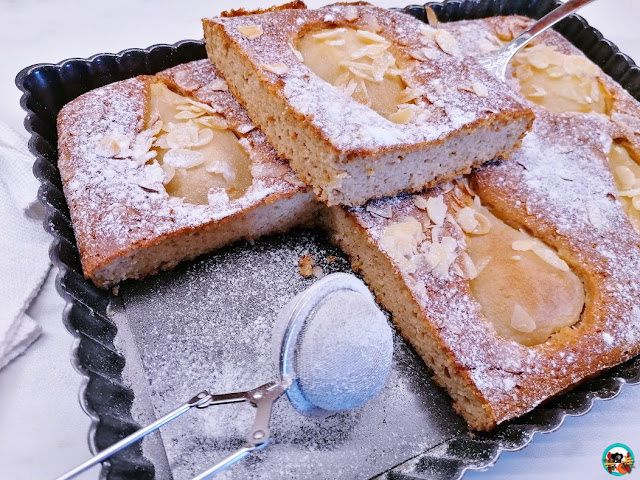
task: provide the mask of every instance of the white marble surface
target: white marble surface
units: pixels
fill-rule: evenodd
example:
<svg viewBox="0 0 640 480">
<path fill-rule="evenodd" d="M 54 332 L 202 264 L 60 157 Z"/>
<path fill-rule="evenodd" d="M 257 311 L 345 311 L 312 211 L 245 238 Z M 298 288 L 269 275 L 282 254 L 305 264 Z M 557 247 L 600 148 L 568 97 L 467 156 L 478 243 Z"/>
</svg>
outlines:
<svg viewBox="0 0 640 480">
<path fill-rule="evenodd" d="M 21 68 L 38 62 L 55 62 L 72 57 L 85 57 L 101 52 L 114 52 L 131 47 L 146 47 L 155 43 L 172 43 L 181 39 L 202 37 L 199 18 L 214 15 L 223 9 L 265 5 L 269 1 L 215 2 L 196 0 L 170 1 L 162 0 L 91 2 L 75 0 L 0 0 L 0 43 L 3 55 L 0 70 L 0 120 L 21 131 L 24 114 L 19 106 L 19 93 L 14 84 L 14 77 Z M 90 421 L 77 402 L 82 379 L 70 364 L 70 353 L 74 339 L 63 327 L 61 319 L 64 302 L 55 291 L 52 273 L 29 313 L 43 325 L 44 333 L 26 353 L 0 372 L 0 479 L 28 479 L 51 478 L 89 457 L 87 438 Z M 465 478 L 473 479 L 594 478 L 611 478 L 601 469 L 600 456 L 607 445 L 618 442 L 626 443 L 640 455 L 640 386 L 626 386 L 616 400 L 597 403 L 586 416 L 569 418 L 558 431 L 545 435 L 536 435 L 530 445 L 522 451 L 504 453 L 493 468 L 485 472 L 471 472 Z M 582 10 L 582 14 L 625 52 L 640 60 L 640 33 L 637 26 L 640 15 L 640 2 L 636 0 L 602 0 Z M 378 0 L 371 2 L 383 6 L 403 6 L 406 2 L 395 0 Z M 98 475 L 97 467 L 80 478 L 95 479 Z M 309 6 L 321 6 L 323 1 L 308 1 Z"/>
</svg>

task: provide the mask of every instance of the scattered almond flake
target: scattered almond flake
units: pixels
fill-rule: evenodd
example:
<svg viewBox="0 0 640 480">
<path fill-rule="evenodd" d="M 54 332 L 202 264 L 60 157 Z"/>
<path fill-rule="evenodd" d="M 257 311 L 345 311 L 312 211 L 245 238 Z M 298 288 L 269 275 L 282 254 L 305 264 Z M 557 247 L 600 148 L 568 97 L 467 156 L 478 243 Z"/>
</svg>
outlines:
<svg viewBox="0 0 640 480">
<path fill-rule="evenodd" d="M 491 260 L 493 258 L 489 257 L 485 257 L 480 260 L 481 261 L 475 262 L 476 268 L 478 275 L 481 273 Z"/>
<path fill-rule="evenodd" d="M 463 207 L 458 213 L 457 218 L 457 222 L 465 233 L 470 233 L 474 232 L 479 225 L 479 221 L 475 218 L 476 214 L 476 209 L 469 207 Z"/>
<path fill-rule="evenodd" d="M 478 225 L 475 230 L 471 233 L 475 235 L 482 235 L 486 234 L 490 231 L 491 227 L 491 222 L 488 217 L 481 213 L 476 211 L 475 215 L 475 219 L 478 221 Z"/>
<path fill-rule="evenodd" d="M 245 134 L 255 129 L 256 128 L 254 125 L 250 124 L 240 124 L 235 130 L 238 132 L 242 134 Z"/>
<path fill-rule="evenodd" d="M 356 7 L 352 5 L 347 5 L 343 10 L 343 16 L 346 20 L 351 22 L 357 19 L 358 17 L 358 11 Z"/>
<path fill-rule="evenodd" d="M 385 43 L 379 43 L 369 44 L 362 47 L 350 54 L 350 59 L 355 60 L 360 59 L 364 57 L 367 57 L 372 59 L 381 57 L 387 50 L 391 43 L 387 42 Z"/>
<path fill-rule="evenodd" d="M 183 111 L 179 111 L 174 117 L 174 118 L 179 119 L 192 119 L 200 117 L 206 113 L 202 111 L 201 112 Z"/>
<path fill-rule="evenodd" d="M 424 8 L 427 18 L 428 24 L 436 29 L 438 25 L 438 19 L 436 14 L 432 7 L 425 5 Z"/>
<path fill-rule="evenodd" d="M 431 241 L 434 242 L 439 242 L 443 236 L 444 228 L 440 226 L 434 225 L 431 229 Z"/>
<path fill-rule="evenodd" d="M 439 54 L 439 52 L 433 48 L 429 47 L 422 47 L 421 51 L 426 60 L 434 60 L 438 58 Z"/>
<path fill-rule="evenodd" d="M 435 36 L 437 30 L 431 26 L 429 25 L 421 25 L 419 31 L 420 35 L 429 39 L 433 39 Z"/>
<path fill-rule="evenodd" d="M 277 75 L 282 75 L 288 72 L 288 67 L 283 63 L 276 63 L 274 64 L 266 64 L 262 65 L 263 69 L 268 71 Z"/>
<path fill-rule="evenodd" d="M 639 211 L 640 211 L 640 196 L 636 196 L 632 198 L 632 204 L 633 208 Z"/>
<path fill-rule="evenodd" d="M 516 303 L 513 310 L 511 318 L 511 327 L 516 330 L 520 332 L 527 333 L 533 332 L 537 326 L 535 321 L 527 311 L 520 304 Z"/>
<path fill-rule="evenodd" d="M 408 218 L 385 228 L 380 238 L 380 247 L 386 252 L 389 257 L 397 263 L 400 268 L 404 269 L 409 273 L 415 273 L 417 266 L 413 260 L 418 254 L 418 245 L 423 242 L 425 238 L 421 223 L 412 217 Z"/>
<path fill-rule="evenodd" d="M 295 48 L 293 44 L 290 43 L 288 44 L 292 52 L 298 61 L 303 62 L 304 62 L 304 58 L 301 52 Z"/>
<path fill-rule="evenodd" d="M 205 158 L 201 152 L 179 148 L 175 148 L 167 151 L 163 157 L 163 163 L 175 168 L 192 168 L 200 165 L 204 162 Z"/>
<path fill-rule="evenodd" d="M 537 85 L 533 84 L 534 91 L 532 92 L 528 92 L 526 97 L 541 98 L 547 95 L 547 93 L 545 89 Z"/>
<path fill-rule="evenodd" d="M 463 278 L 465 278 L 465 275 L 462 269 L 458 264 L 454 264 L 452 268 L 453 273 L 457 276 Z"/>
<path fill-rule="evenodd" d="M 369 204 L 364 208 L 367 212 L 371 213 L 383 218 L 391 219 L 393 216 L 393 211 L 390 205 L 385 205 L 378 207 L 374 204 Z"/>
<path fill-rule="evenodd" d="M 298 262 L 299 268 L 299 274 L 305 278 L 309 278 L 314 275 L 313 269 L 315 262 L 309 254 L 305 254 L 299 258 Z"/>
<path fill-rule="evenodd" d="M 529 239 L 525 240 L 518 240 L 513 242 L 511 246 L 513 250 L 518 251 L 526 251 L 533 250 L 537 242 L 533 240 Z"/>
<path fill-rule="evenodd" d="M 206 115 L 208 116 L 201 117 L 195 120 L 195 122 L 201 125 L 212 129 L 219 130 L 223 130 L 228 129 L 229 126 L 227 121 L 222 116 L 218 115 Z"/>
<path fill-rule="evenodd" d="M 346 43 L 345 39 L 341 38 L 343 39 L 327 40 L 324 43 L 328 46 L 344 46 Z"/>
<path fill-rule="evenodd" d="M 256 38 L 260 36 L 264 33 L 262 27 L 259 25 L 248 25 L 244 26 L 240 26 L 236 29 L 245 37 L 250 40 Z"/>
<path fill-rule="evenodd" d="M 600 209 L 599 202 L 592 200 L 586 202 L 586 206 L 588 217 L 590 222 L 596 229 L 600 229 L 603 225 L 603 217 L 602 213 Z"/>
<path fill-rule="evenodd" d="M 420 50 L 413 49 L 409 51 L 409 56 L 410 56 L 416 60 L 423 62 L 427 60 L 427 58 L 423 52 L 424 51 Z"/>
<path fill-rule="evenodd" d="M 559 257 L 555 252 L 548 247 L 537 242 L 532 250 L 537 256 L 550 265 L 562 271 L 569 271 L 569 267 L 566 262 Z"/>
<path fill-rule="evenodd" d="M 228 183 L 233 183 L 236 179 L 236 170 L 230 163 L 219 160 L 208 163 L 206 170 L 207 172 L 212 173 L 221 174 Z"/>
<path fill-rule="evenodd" d="M 426 210 L 427 208 L 427 200 L 423 197 L 418 195 L 413 197 L 413 202 L 416 207 L 421 210 Z"/>
<path fill-rule="evenodd" d="M 112 287 L 111 291 L 114 296 L 118 296 L 119 294 L 119 285 L 115 285 L 117 286 Z"/>
<path fill-rule="evenodd" d="M 228 87 L 227 83 L 223 80 L 219 78 L 216 78 L 207 84 L 206 88 L 212 91 L 228 91 Z"/>
<path fill-rule="evenodd" d="M 432 274 L 439 278 L 443 278 L 447 277 L 451 266 L 455 261 L 457 257 L 455 251 L 457 247 L 457 241 L 452 237 L 446 236 L 441 239 L 441 242 L 434 242 L 429 245 L 427 253 L 424 256 L 427 264 Z"/>
<path fill-rule="evenodd" d="M 444 30 L 438 29 L 435 34 L 434 37 L 437 44 L 441 50 L 450 55 L 454 56 L 458 54 L 458 47 L 457 42 L 453 36 L 448 32 Z"/>
<path fill-rule="evenodd" d="M 484 98 L 488 97 L 489 94 L 488 89 L 483 83 L 479 82 L 474 82 L 472 86 L 472 88 L 475 94 L 479 97 Z"/>
<path fill-rule="evenodd" d="M 117 134 L 104 136 L 96 145 L 95 153 L 100 156 L 111 158 L 114 157 L 123 151 L 129 150 L 130 140 L 128 136 Z"/>
<path fill-rule="evenodd" d="M 446 181 L 439 183 L 438 186 L 442 193 L 444 194 L 448 193 L 453 190 L 454 186 L 453 182 L 449 181 Z M 452 220 L 451 223 L 455 223 Z"/>
<path fill-rule="evenodd" d="M 623 197 L 634 197 L 640 195 L 640 188 L 635 188 L 633 189 L 627 190 L 623 190 L 619 192 L 619 195 Z"/>
<path fill-rule="evenodd" d="M 523 258 L 519 255 L 515 255 L 510 257 L 511 259 L 517 261 L 519 261 Z"/>
<path fill-rule="evenodd" d="M 634 174 L 631 169 L 625 166 L 617 166 L 614 173 L 619 184 L 621 190 L 629 190 L 633 188 L 635 184 L 636 178 Z"/>
<path fill-rule="evenodd" d="M 417 88 L 410 88 L 406 87 L 403 91 L 399 99 L 399 103 L 407 103 L 417 99 L 424 95 L 424 90 Z"/>
<path fill-rule="evenodd" d="M 197 89 L 200 85 L 198 81 L 194 79 L 190 72 L 185 70 L 186 71 L 180 71 L 175 74 L 174 80 L 179 87 L 187 91 L 191 91 Z"/>
<path fill-rule="evenodd" d="M 346 33 L 346 28 L 334 28 L 336 29 L 331 29 L 318 33 L 312 35 L 313 38 L 320 40 L 330 39 L 334 39 L 339 37 L 345 33 Z"/>
<path fill-rule="evenodd" d="M 165 175 L 162 183 L 165 185 L 167 184 L 172 180 L 175 175 L 175 168 L 163 162 L 161 166 L 163 170 Z"/>
<path fill-rule="evenodd" d="M 464 274 L 463 277 L 469 280 L 473 280 L 477 277 L 479 273 L 472 259 L 466 252 L 462 252 L 459 257 L 462 263 L 461 267 Z"/>
<path fill-rule="evenodd" d="M 320 278 L 324 277 L 325 274 L 323 269 L 322 268 L 322 267 L 315 265 L 312 269 L 312 275 L 316 278 L 320 279 Z"/>
<path fill-rule="evenodd" d="M 217 115 L 218 111 L 211 106 L 210 105 L 187 98 L 186 100 L 188 104 L 189 104 L 196 109 L 206 112 L 212 115 Z"/>
<path fill-rule="evenodd" d="M 439 226 L 443 225 L 447 212 L 447 207 L 445 203 L 442 195 L 435 197 L 430 197 L 427 201 L 426 209 L 428 214 L 430 218 L 435 224 Z"/>
<path fill-rule="evenodd" d="M 357 30 L 356 31 L 356 36 L 362 40 L 366 40 L 377 43 L 384 43 L 388 41 L 383 37 L 375 33 L 368 31 L 359 29 Z"/>
<path fill-rule="evenodd" d="M 398 124 L 405 124 L 409 122 L 413 116 L 414 112 L 412 107 L 408 107 L 389 115 L 388 118 L 391 121 Z"/>
<path fill-rule="evenodd" d="M 345 87 L 345 92 L 348 96 L 352 96 L 358 86 L 358 82 L 354 81 L 356 80 L 351 79 L 347 85 Z"/>
</svg>

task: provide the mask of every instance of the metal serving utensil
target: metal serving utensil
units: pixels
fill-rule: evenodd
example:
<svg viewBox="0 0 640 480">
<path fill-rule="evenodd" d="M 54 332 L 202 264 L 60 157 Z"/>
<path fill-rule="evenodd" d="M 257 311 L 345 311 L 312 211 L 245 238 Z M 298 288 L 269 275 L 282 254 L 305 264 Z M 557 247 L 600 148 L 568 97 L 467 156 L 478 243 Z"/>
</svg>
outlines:
<svg viewBox="0 0 640 480">
<path fill-rule="evenodd" d="M 560 21 L 584 6 L 596 0 L 568 0 L 562 5 L 552 11 L 536 22 L 529 28 L 500 49 L 491 53 L 477 58 L 478 62 L 482 65 L 498 79 L 506 83 L 506 73 L 508 65 L 516 53 L 533 39 Z"/>
<path fill-rule="evenodd" d="M 367 286 L 355 276 L 343 273 L 336 273 L 327 276 L 296 296 L 279 314 L 276 325 L 284 328 L 277 348 L 279 363 L 279 379 L 247 391 L 223 394 L 212 394 L 205 390 L 166 415 L 102 451 L 92 458 L 56 479 L 69 480 L 134 443 L 190 410 L 231 403 L 248 402 L 256 409 L 256 415 L 244 446 L 217 464 L 197 476 L 192 480 L 207 480 L 269 444 L 271 439 L 269 425 L 274 403 L 286 392 L 292 406 L 299 413 L 309 416 L 322 416 L 353 409 L 365 404 L 377 395 L 386 382 L 391 367 L 393 351 L 392 332 Z M 317 344 L 317 332 L 323 339 L 327 329 L 331 329 L 332 339 L 327 349 L 324 343 Z M 315 369 L 316 376 L 310 379 L 307 369 L 299 367 L 319 362 L 320 367 Z M 322 361 L 321 354 L 338 362 Z M 338 293 L 343 295 L 330 301 L 329 296 Z M 303 359 L 300 352 L 303 345 L 307 347 Z M 363 321 L 368 328 L 361 329 Z M 336 389 L 336 381 L 342 388 Z"/>
</svg>

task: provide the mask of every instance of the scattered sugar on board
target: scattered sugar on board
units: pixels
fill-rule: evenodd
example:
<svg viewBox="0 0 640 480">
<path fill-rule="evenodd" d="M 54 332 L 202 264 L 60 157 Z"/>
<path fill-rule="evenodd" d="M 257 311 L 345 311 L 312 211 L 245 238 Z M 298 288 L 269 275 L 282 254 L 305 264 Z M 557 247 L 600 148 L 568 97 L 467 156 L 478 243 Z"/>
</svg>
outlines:
<svg viewBox="0 0 640 480">
<path fill-rule="evenodd" d="M 298 231 L 286 235 L 261 239 L 253 244 L 241 243 L 141 282 L 127 282 L 121 286 L 121 294 L 149 385 L 151 400 L 157 416 L 166 413 L 204 388 L 216 394 L 251 389 L 276 378 L 271 342 L 271 329 L 277 313 L 293 296 L 313 283 L 313 279 L 305 279 L 298 274 L 298 259 L 305 254 L 312 255 L 327 273 L 350 270 L 348 261 L 318 233 Z M 381 394 L 363 407 L 322 420 L 308 418 L 296 413 L 284 397 L 276 403 L 271 424 L 274 444 L 238 464 L 222 478 L 315 478 L 338 479 L 369 478 L 465 430 L 464 422 L 451 411 L 449 397 L 431 383 L 430 373 L 399 336 L 394 334 L 394 360 L 391 374 Z M 174 477 L 178 480 L 190 478 L 241 446 L 256 412 L 251 406 L 237 404 L 212 407 L 185 415 L 162 430 L 162 436 Z"/>
</svg>

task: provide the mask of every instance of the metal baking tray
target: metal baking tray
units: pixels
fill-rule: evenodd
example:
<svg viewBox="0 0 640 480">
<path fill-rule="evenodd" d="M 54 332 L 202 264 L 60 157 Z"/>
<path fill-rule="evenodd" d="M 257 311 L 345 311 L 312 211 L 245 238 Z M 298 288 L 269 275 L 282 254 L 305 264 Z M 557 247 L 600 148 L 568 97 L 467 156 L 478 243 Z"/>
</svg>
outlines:
<svg viewBox="0 0 640 480">
<path fill-rule="evenodd" d="M 185 41 L 172 45 L 161 45 L 25 68 L 17 75 L 16 84 L 23 93 L 21 104 L 27 113 L 25 125 L 31 136 L 29 147 L 36 158 L 33 171 L 41 183 L 39 198 L 48 211 L 44 227 L 54 238 L 49 255 L 59 270 L 56 286 L 67 302 L 63 320 L 77 340 L 73 363 L 86 380 L 80 396 L 83 408 L 91 418 L 90 447 L 98 452 L 204 388 L 219 391 L 248 389 L 271 379 L 269 327 L 277 309 L 311 283 L 297 274 L 297 258 L 306 252 L 313 255 L 326 272 L 349 271 L 348 261 L 320 232 L 302 231 L 262 239 L 254 244 L 240 243 L 180 265 L 177 269 L 139 282 L 123 282 L 118 297 L 84 280 L 57 164 L 56 116 L 62 106 L 88 90 L 133 76 L 152 73 L 206 56 L 202 41 Z M 534 433 L 556 430 L 567 416 L 587 413 L 595 400 L 615 397 L 625 383 L 640 383 L 640 356 L 610 370 L 489 433 L 469 432 L 463 421 L 453 413 L 448 396 L 430 381 L 430 373 L 406 343 L 396 334 L 394 368 L 389 382 L 380 397 L 360 410 L 320 422 L 296 416 L 285 401 L 279 402 L 273 421 L 273 434 L 277 442 L 243 465 L 234 466 L 234 476 L 274 478 L 320 478 L 449 479 L 460 478 L 467 469 L 488 469 L 503 451 L 526 447 Z M 181 478 L 214 463 L 241 442 L 252 412 L 229 410 L 195 412 L 183 420 L 104 462 L 100 478 Z M 640 68 L 581 18 L 573 15 L 555 28 L 640 101 Z M 516 13 L 538 19 L 560 3 L 552 0 L 471 0 L 428 3 L 442 22 Z M 424 6 L 411 5 L 401 10 L 426 22 Z"/>
</svg>

